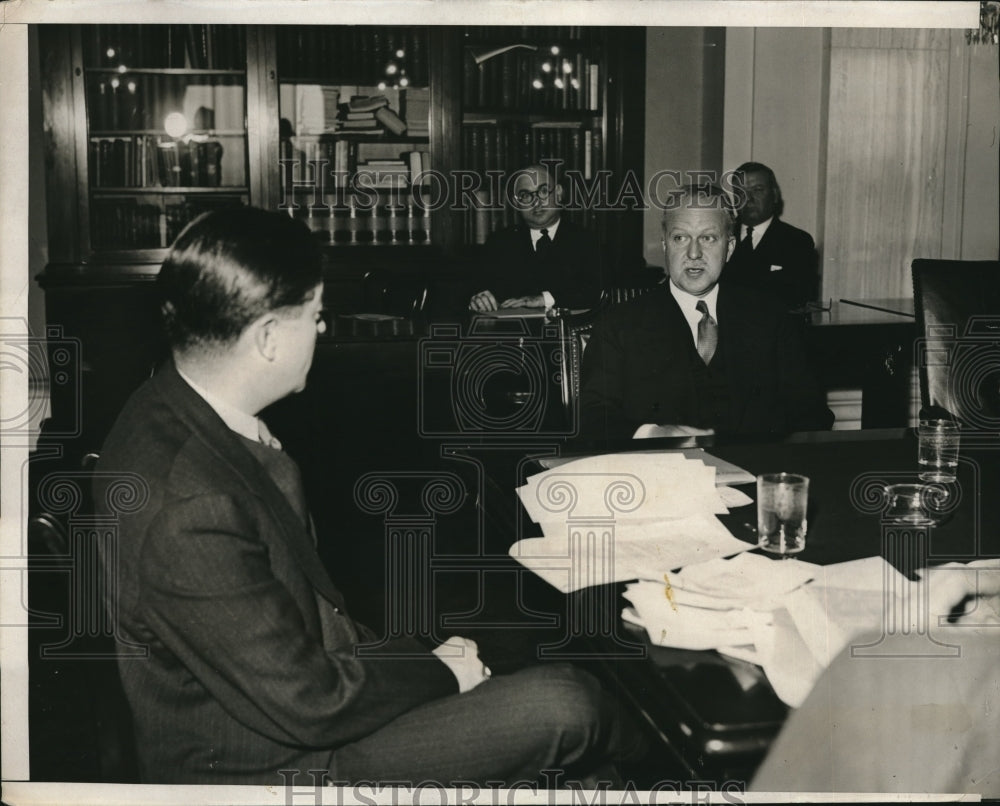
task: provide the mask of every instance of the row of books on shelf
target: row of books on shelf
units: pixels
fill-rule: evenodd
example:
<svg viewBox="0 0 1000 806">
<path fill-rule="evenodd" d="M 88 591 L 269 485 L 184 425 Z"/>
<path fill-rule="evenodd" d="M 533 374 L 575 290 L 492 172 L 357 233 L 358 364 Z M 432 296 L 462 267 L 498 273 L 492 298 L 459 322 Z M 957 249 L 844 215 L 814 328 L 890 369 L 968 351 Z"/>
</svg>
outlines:
<svg viewBox="0 0 1000 806">
<path fill-rule="evenodd" d="M 551 44 L 571 40 L 599 45 L 603 35 L 603 28 L 594 26 L 483 26 L 465 26 L 464 35 L 467 42 L 501 42 L 537 40 Z"/>
<path fill-rule="evenodd" d="M 214 187 L 243 185 L 245 174 L 235 166 L 242 168 L 241 159 L 223 161 L 224 147 L 218 140 L 184 140 L 147 135 L 127 137 L 91 137 L 89 144 L 90 185 L 94 188 Z M 242 155 L 241 143 L 235 146 Z"/>
<path fill-rule="evenodd" d="M 353 140 L 328 137 L 294 137 L 283 143 L 282 154 L 283 163 L 282 180 L 286 183 L 290 177 L 294 182 L 310 182 L 315 186 L 314 165 L 319 164 L 324 175 L 323 188 L 345 187 L 348 182 L 352 187 L 372 188 L 406 188 L 417 177 L 431 170 L 429 151 L 406 151 L 392 157 L 375 157 L 359 160 L 359 143 Z M 309 187 L 304 187 L 305 192 L 313 192 Z"/>
<path fill-rule="evenodd" d="M 477 65 L 473 50 L 467 48 L 463 64 L 463 105 L 466 110 L 477 109 L 531 111 L 598 111 L 601 106 L 601 65 L 582 50 L 559 49 L 557 54 L 534 46 L 519 45 Z"/>
<path fill-rule="evenodd" d="M 238 70 L 246 70 L 245 27 L 233 25 L 194 24 L 145 25 L 131 24 L 98 24 L 82 27 L 86 65 L 100 68 L 172 68 Z"/>
<path fill-rule="evenodd" d="M 387 85 L 422 86 L 429 84 L 427 28 L 417 27 L 357 26 L 276 26 L 278 74 L 280 78 L 313 79 L 322 81 L 326 79 L 350 83 L 369 84 L 385 81 Z"/>
<path fill-rule="evenodd" d="M 321 206 L 303 205 L 288 211 L 295 217 L 303 220 L 318 239 L 324 242 L 339 245 L 425 245 L 431 243 L 431 218 L 429 212 L 413 201 L 405 203 L 365 205 L 352 196 L 348 196 L 339 203 L 331 198 L 334 203 Z"/>
<path fill-rule="evenodd" d="M 466 210 L 463 222 L 464 230 L 463 234 L 465 243 L 483 245 L 491 233 L 521 223 L 520 213 L 511 206 L 484 205 L 480 207 Z M 560 217 L 586 228 L 595 229 L 597 225 L 594 210 L 564 208 Z"/>
<path fill-rule="evenodd" d="M 222 76 L 209 83 L 192 83 L 190 76 L 184 75 L 126 74 L 92 76 L 88 83 L 87 99 L 90 130 L 164 130 L 167 115 L 178 112 L 183 114 L 189 128 L 196 129 L 241 132 L 245 129 L 246 114 L 245 85 L 234 77 Z"/>
<path fill-rule="evenodd" d="M 208 197 L 181 197 L 165 205 L 141 202 L 133 198 L 111 198 L 94 200 L 91 210 L 91 233 L 92 247 L 97 250 L 108 249 L 139 249 L 166 248 L 171 244 L 186 224 L 202 213 L 211 210 L 242 205 L 245 199 L 238 195 Z"/>
<path fill-rule="evenodd" d="M 482 173 L 499 170 L 509 173 L 545 159 L 558 160 L 561 171 L 578 170 L 584 179 L 589 179 L 603 167 L 603 132 L 599 129 L 583 129 L 577 124 L 542 123 L 530 124 L 519 121 L 484 121 L 464 125 L 462 132 L 462 167 Z"/>
</svg>

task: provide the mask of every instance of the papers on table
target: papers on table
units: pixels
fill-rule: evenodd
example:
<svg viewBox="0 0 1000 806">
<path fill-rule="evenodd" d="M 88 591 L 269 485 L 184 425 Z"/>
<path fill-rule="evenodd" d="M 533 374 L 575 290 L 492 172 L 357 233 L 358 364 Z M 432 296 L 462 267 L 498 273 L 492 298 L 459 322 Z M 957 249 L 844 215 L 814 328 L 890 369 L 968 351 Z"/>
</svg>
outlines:
<svg viewBox="0 0 1000 806">
<path fill-rule="evenodd" d="M 689 459 L 702 462 L 716 468 L 716 486 L 749 484 L 755 482 L 755 476 L 744 469 L 711 454 L 700 448 L 686 448 L 686 449 L 618 454 L 622 456 L 660 456 L 670 454 L 679 454 Z M 581 457 L 546 457 L 538 460 L 544 468 L 551 469 L 579 461 Z"/>
<path fill-rule="evenodd" d="M 473 312 L 478 317 L 497 319 L 516 318 L 545 318 L 548 313 L 547 309 L 539 307 L 522 307 L 499 308 L 493 311 Z M 590 309 L 583 308 L 581 309 L 572 309 L 568 312 L 572 315 L 578 315 L 586 312 Z"/>
<path fill-rule="evenodd" d="M 515 307 L 509 308 L 501 308 L 491 311 L 475 312 L 475 315 L 485 318 L 544 318 L 546 314 L 546 309 L 542 308 Z"/>
<path fill-rule="evenodd" d="M 581 458 L 531 477 L 517 492 L 530 518 L 541 526 L 544 537 L 518 541 L 509 554 L 565 593 L 585 587 L 632 579 L 661 579 L 665 571 L 749 550 L 752 546 L 733 537 L 714 516 L 728 511 L 716 486 L 716 467 L 678 453 L 619 454 Z"/>
<path fill-rule="evenodd" d="M 824 567 L 795 560 L 775 560 L 759 555 L 742 555 L 729 560 L 713 560 L 666 576 L 663 582 L 641 581 L 628 586 L 624 596 L 632 604 L 623 611 L 623 618 L 644 627 L 655 644 L 688 649 L 715 649 L 723 654 L 760 665 L 779 698 L 796 708 L 834 657 L 859 635 L 875 631 L 890 621 L 901 629 L 915 630 L 916 625 L 897 618 L 904 613 L 917 614 L 921 591 L 879 556 Z"/>
<path fill-rule="evenodd" d="M 692 564 L 753 548 L 750 544 L 738 540 L 714 517 L 694 515 L 686 518 L 638 526 L 622 526 L 614 524 L 605 529 L 583 528 L 570 532 L 564 524 L 564 534 L 551 537 L 530 538 L 519 541 L 511 547 L 509 555 L 562 592 L 567 593 L 587 587 L 637 579 L 661 578 L 665 570 Z"/>
</svg>

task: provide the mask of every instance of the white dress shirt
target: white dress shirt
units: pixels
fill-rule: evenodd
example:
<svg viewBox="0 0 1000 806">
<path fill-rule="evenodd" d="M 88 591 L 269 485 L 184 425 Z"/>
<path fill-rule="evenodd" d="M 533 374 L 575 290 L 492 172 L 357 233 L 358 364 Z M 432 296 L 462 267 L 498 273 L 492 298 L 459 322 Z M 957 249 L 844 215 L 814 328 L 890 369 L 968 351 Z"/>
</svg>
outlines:
<svg viewBox="0 0 1000 806">
<path fill-rule="evenodd" d="M 671 281 L 669 287 L 672 295 L 677 302 L 688 324 L 692 334 L 693 344 L 697 347 L 698 331 L 698 326 L 703 314 L 696 309 L 697 303 L 702 300 L 706 302 L 710 316 L 718 323 L 718 318 L 716 308 L 719 287 L 717 283 L 706 295 L 700 297 L 692 295 L 679 288 Z"/>
<path fill-rule="evenodd" d="M 753 231 L 751 237 L 752 247 L 756 249 L 767 230 L 773 220 L 773 216 L 765 221 L 753 226 Z M 747 225 L 743 224 L 740 228 L 740 236 L 739 240 L 741 241 L 746 237 Z"/>
<path fill-rule="evenodd" d="M 200 386 L 178 368 L 178 373 L 185 382 L 211 407 L 230 430 L 252 441 L 263 443 L 277 449 L 281 448 L 280 442 L 273 436 L 260 418 L 242 411 Z"/>
</svg>

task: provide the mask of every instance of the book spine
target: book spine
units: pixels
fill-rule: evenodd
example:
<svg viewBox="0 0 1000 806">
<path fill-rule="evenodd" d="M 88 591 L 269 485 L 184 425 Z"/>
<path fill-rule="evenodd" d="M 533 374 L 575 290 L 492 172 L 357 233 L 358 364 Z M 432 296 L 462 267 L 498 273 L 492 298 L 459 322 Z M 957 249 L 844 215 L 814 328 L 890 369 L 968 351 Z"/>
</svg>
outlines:
<svg viewBox="0 0 1000 806">
<path fill-rule="evenodd" d="M 385 105 L 376 111 L 374 117 L 384 126 L 395 135 L 399 136 L 406 131 L 406 124 L 390 109 Z"/>
<path fill-rule="evenodd" d="M 501 98 L 500 96 L 501 107 L 506 110 L 515 108 L 516 88 L 516 52 L 508 51 L 502 55 L 501 73 L 500 80 Z"/>
</svg>

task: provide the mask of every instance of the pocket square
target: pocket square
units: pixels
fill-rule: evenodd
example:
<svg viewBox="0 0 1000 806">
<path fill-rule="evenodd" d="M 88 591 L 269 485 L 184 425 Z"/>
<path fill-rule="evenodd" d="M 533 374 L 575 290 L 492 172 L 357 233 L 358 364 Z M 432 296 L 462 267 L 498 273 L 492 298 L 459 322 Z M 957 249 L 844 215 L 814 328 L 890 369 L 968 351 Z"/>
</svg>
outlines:
<svg viewBox="0 0 1000 806">
<path fill-rule="evenodd" d="M 770 269 L 771 272 L 780 271 L 784 268 L 783 267 L 779 265 L 772 265 L 771 264 Z"/>
</svg>

